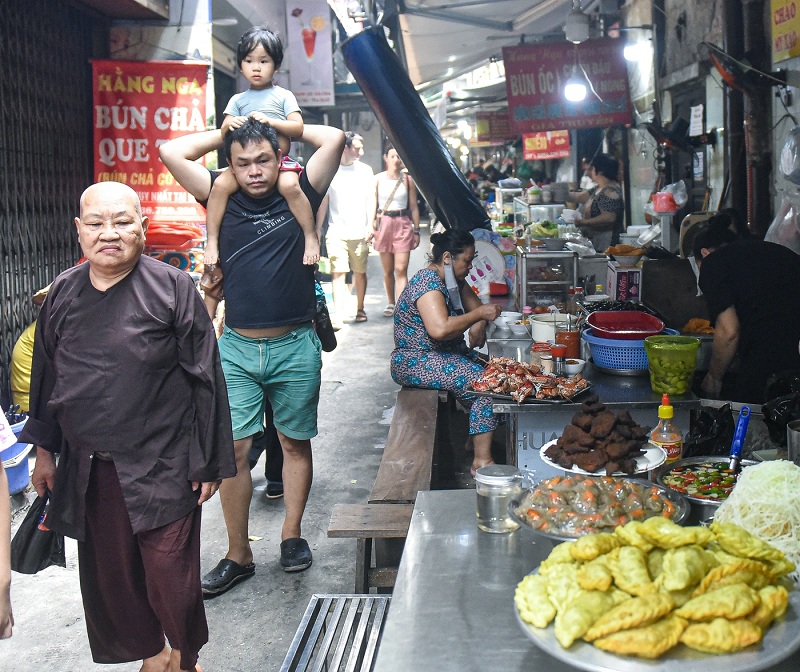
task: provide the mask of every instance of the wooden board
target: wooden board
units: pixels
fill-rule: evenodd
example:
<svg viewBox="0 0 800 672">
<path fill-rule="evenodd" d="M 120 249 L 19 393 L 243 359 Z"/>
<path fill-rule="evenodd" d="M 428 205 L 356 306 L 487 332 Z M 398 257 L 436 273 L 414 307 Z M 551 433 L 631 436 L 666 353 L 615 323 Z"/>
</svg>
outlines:
<svg viewBox="0 0 800 672">
<path fill-rule="evenodd" d="M 434 448 L 436 437 L 436 423 L 439 391 L 404 387 L 399 391 L 387 441 L 376 479 L 369 498 L 369 503 L 414 503 L 418 490 L 430 490 Z"/>
<path fill-rule="evenodd" d="M 404 538 L 407 534 L 414 505 L 408 504 L 348 504 L 340 503 L 334 505 L 328 530 L 328 537 L 337 538 Z"/>
</svg>

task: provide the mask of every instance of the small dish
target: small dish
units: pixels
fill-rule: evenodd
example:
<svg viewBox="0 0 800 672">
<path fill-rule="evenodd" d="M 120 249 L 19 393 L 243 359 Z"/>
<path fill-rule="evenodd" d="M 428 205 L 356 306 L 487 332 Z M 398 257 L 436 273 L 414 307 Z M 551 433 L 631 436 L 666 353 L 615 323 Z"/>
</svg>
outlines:
<svg viewBox="0 0 800 672">
<path fill-rule="evenodd" d="M 569 358 L 565 360 L 564 368 L 565 372 L 568 376 L 573 376 L 578 374 L 582 372 L 585 366 L 585 360 L 576 358 Z"/>
<path fill-rule="evenodd" d="M 493 323 L 498 329 L 508 330 L 509 328 L 504 317 L 500 316 L 499 317 L 494 320 L 493 319 Z"/>
<path fill-rule="evenodd" d="M 567 242 L 564 238 L 543 238 L 542 241 L 546 250 L 549 251 L 560 251 L 564 250 Z"/>
<path fill-rule="evenodd" d="M 640 254 L 636 255 L 612 255 L 614 260 L 623 268 L 631 268 L 635 266 L 641 259 L 645 255 Z"/>
<path fill-rule="evenodd" d="M 519 335 L 529 335 L 528 326 L 525 322 L 517 320 L 513 322 L 507 321 L 507 326 L 514 334 Z"/>
</svg>

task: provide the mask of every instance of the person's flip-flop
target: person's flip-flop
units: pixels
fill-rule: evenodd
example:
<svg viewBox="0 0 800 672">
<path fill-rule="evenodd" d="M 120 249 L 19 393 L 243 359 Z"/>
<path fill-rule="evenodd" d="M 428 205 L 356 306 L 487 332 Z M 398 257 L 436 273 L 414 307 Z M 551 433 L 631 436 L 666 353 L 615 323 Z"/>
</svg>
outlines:
<svg viewBox="0 0 800 672">
<path fill-rule="evenodd" d="M 251 562 L 245 566 L 228 559 L 224 559 L 219 562 L 217 566 L 203 577 L 201 583 L 204 597 L 213 597 L 221 594 L 233 587 L 237 583 L 254 575 L 255 571 L 255 564 Z"/>
<path fill-rule="evenodd" d="M 366 322 L 368 319 L 366 314 L 364 310 L 358 310 L 356 314 L 355 321 L 357 323 Z"/>
<path fill-rule="evenodd" d="M 392 317 L 394 313 L 395 307 L 395 305 L 391 303 L 388 303 L 383 312 L 383 315 L 387 317 Z"/>
</svg>

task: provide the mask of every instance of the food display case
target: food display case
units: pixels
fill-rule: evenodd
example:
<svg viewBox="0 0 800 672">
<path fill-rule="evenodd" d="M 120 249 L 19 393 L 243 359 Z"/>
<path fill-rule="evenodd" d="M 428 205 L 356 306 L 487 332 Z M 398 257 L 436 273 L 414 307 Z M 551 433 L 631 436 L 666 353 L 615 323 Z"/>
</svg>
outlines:
<svg viewBox="0 0 800 672">
<path fill-rule="evenodd" d="M 547 220 L 555 222 L 565 208 L 565 204 L 558 203 L 544 204 L 541 203 L 537 204 L 529 203 L 520 197 L 513 198 L 513 211 L 515 224 L 520 224 L 527 225 L 533 222 Z"/>
<path fill-rule="evenodd" d="M 570 250 L 556 251 L 537 250 L 518 246 L 516 250 L 516 308 L 521 311 L 523 306 L 548 306 L 552 304 L 565 304 L 568 297 L 569 289 L 576 286 L 578 274 L 578 254 Z"/>
<path fill-rule="evenodd" d="M 514 207 L 513 203 L 515 198 L 521 196 L 522 192 L 522 188 L 503 188 L 497 187 L 495 190 L 495 204 L 498 212 L 501 216 L 501 221 L 503 221 L 507 215 L 513 215 L 514 211 Z"/>
</svg>

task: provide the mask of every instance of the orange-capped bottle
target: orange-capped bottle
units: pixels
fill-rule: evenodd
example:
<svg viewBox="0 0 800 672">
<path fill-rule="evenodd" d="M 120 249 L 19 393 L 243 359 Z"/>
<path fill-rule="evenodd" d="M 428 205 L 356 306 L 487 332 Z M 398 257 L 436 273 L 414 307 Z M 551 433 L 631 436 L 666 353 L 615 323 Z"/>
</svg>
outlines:
<svg viewBox="0 0 800 672">
<path fill-rule="evenodd" d="M 683 436 L 681 432 L 672 421 L 674 414 L 674 408 L 670 403 L 669 394 L 662 394 L 662 400 L 661 404 L 658 408 L 658 413 L 659 421 L 657 425 L 651 432 L 649 440 L 652 443 L 663 448 L 667 455 L 667 463 L 673 462 L 681 458 L 683 446 Z"/>
</svg>

